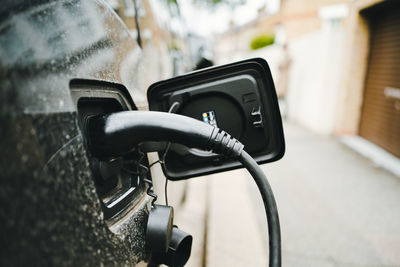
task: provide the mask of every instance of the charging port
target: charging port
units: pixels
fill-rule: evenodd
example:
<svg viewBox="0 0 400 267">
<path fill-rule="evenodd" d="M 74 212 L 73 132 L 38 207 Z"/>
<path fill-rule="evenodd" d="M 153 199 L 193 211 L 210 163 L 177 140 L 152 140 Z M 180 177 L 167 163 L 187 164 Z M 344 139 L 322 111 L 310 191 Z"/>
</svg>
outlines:
<svg viewBox="0 0 400 267">
<path fill-rule="evenodd" d="M 136 151 L 122 157 L 114 158 L 110 160 L 103 160 L 96 157 L 88 151 L 88 156 L 98 197 L 100 199 L 105 219 L 111 218 L 120 212 L 131 203 L 134 203 L 136 198 L 144 191 L 144 184 L 142 181 L 145 175 L 142 166 L 148 166 L 147 156 Z M 88 81 L 83 84 L 80 81 L 71 83 L 71 94 L 76 106 L 78 113 L 78 124 L 82 132 L 83 137 L 86 138 L 85 133 L 85 123 L 89 117 L 104 114 L 136 109 L 133 103 L 125 96 L 124 92 L 115 88 L 109 88 L 115 84 L 98 81 Z"/>
</svg>

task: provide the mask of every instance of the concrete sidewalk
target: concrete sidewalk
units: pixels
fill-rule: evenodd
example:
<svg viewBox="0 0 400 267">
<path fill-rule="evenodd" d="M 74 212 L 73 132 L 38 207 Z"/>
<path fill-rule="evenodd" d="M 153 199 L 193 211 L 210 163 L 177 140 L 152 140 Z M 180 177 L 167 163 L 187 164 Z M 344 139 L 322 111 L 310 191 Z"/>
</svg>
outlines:
<svg viewBox="0 0 400 267">
<path fill-rule="evenodd" d="M 285 131 L 287 149 L 285 157 L 281 161 L 262 166 L 274 190 L 280 215 L 282 234 L 283 266 L 400 266 L 400 179 L 376 167 L 372 163 L 346 147 L 334 138 L 316 136 L 292 124 L 286 124 Z M 202 254 L 200 258 L 193 257 L 187 266 L 267 266 L 268 252 L 265 215 L 259 193 L 250 176 L 243 170 L 229 172 L 210 176 L 191 181 L 183 214 L 190 218 L 196 218 L 198 211 L 206 215 L 208 224 L 205 235 L 200 221 L 197 225 L 198 230 L 194 230 L 194 242 L 205 240 L 200 237 L 196 239 L 196 235 L 207 237 L 205 245 L 197 245 L 196 255 Z M 208 209 L 199 208 L 199 203 L 206 203 L 208 199 L 208 206 L 200 205 Z M 192 192 L 196 192 L 196 199 L 192 198 Z M 189 212 L 195 212 L 192 217 Z"/>
<path fill-rule="evenodd" d="M 385 265 L 400 266 L 400 179 L 378 168 L 334 139 L 315 136 L 299 128 L 289 124 L 286 128 L 287 152 L 283 161 L 262 167 L 270 178 L 276 196 L 282 224 L 284 263 L 290 266 L 380 266 Z"/>
</svg>

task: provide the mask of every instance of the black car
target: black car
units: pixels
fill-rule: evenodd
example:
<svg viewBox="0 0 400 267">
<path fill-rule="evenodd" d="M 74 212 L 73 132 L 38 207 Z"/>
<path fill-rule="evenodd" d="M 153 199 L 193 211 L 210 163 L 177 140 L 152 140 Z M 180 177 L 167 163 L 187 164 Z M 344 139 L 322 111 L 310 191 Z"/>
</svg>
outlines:
<svg viewBox="0 0 400 267">
<path fill-rule="evenodd" d="M 141 47 L 140 32 L 133 36 L 108 4 L 99 0 L 5 0 L 0 7 L 0 97 L 1 149 L 0 207 L 1 266 L 96 266 L 133 265 L 150 260 L 152 252 L 147 243 L 149 214 L 153 208 L 152 178 L 145 149 L 129 149 L 122 155 L 106 157 L 91 150 L 87 129 L 90 119 L 100 115 L 147 109 L 146 91 L 157 68 L 152 68 Z M 175 104 L 179 104 L 178 113 L 201 120 L 208 124 L 226 129 L 245 144 L 258 162 L 269 162 L 282 158 L 284 151 L 283 132 L 273 84 L 266 61 L 257 59 L 225 67 L 205 70 L 152 85 L 147 92 L 151 110 L 172 111 Z M 207 151 L 202 152 L 173 144 L 166 149 L 165 143 L 162 149 L 154 148 L 162 157 L 165 151 L 172 150 L 165 159 L 164 172 L 169 179 L 179 180 L 204 174 L 242 167 L 238 161 Z M 238 113 L 238 123 L 222 119 Z M 181 262 L 168 264 L 180 266 L 187 260 L 187 254 Z M 230 94 L 225 92 L 228 87 L 232 89 Z M 176 58 L 170 62 L 176 65 Z"/>
<path fill-rule="evenodd" d="M 1 162 L 0 199 L 2 203 L 0 210 L 1 226 L 1 266 L 76 266 L 125 265 L 134 265 L 146 258 L 144 239 L 148 211 L 152 198 L 146 194 L 148 186 L 142 181 L 148 174 L 132 175 L 134 163 L 142 156 L 133 155 L 124 162 L 104 162 L 92 158 L 86 149 L 81 124 L 84 117 L 94 113 L 138 109 L 131 96 L 142 102 L 146 99 L 141 89 L 141 52 L 140 47 L 116 14 L 105 2 L 92 0 L 42 1 L 10 1 L 2 2 L 0 10 L 1 24 L 0 36 L 1 130 L 1 148 L 3 155 Z M 141 163 L 147 164 L 145 156 Z"/>
</svg>

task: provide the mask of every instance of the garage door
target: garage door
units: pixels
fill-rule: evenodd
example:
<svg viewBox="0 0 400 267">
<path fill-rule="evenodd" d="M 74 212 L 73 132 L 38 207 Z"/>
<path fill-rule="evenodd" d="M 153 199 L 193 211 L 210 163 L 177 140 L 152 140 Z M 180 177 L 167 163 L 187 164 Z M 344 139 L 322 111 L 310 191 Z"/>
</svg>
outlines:
<svg viewBox="0 0 400 267">
<path fill-rule="evenodd" d="M 384 8 L 379 8 L 371 17 L 371 43 L 369 60 L 362 112 L 359 132 L 361 136 L 380 146 L 400 158 L 400 8 L 398 5 Z"/>
</svg>

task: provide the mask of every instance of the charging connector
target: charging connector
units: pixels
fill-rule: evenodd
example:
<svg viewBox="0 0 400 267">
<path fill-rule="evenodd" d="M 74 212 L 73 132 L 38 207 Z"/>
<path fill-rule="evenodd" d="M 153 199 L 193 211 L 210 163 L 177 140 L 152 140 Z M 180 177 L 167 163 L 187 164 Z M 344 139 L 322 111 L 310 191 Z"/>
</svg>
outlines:
<svg viewBox="0 0 400 267">
<path fill-rule="evenodd" d="M 85 125 L 86 129 L 89 148 L 93 155 L 100 158 L 111 158 L 121 156 L 130 152 L 142 143 L 152 141 L 164 141 L 181 144 L 193 148 L 199 148 L 205 150 L 211 150 L 215 153 L 222 154 L 231 157 L 239 157 L 244 147 L 241 143 L 222 130 L 194 119 L 181 115 L 162 112 L 146 111 L 126 111 L 110 114 L 93 116 L 88 118 Z"/>
<path fill-rule="evenodd" d="M 87 119 L 86 123 L 87 139 L 89 148 L 92 154 L 100 158 L 107 159 L 122 156 L 130 152 L 140 145 L 146 142 L 157 141 L 161 141 L 182 144 L 191 148 L 197 148 L 224 155 L 228 157 L 238 159 L 250 173 L 254 179 L 262 196 L 268 223 L 269 243 L 269 266 L 281 266 L 281 242 L 279 218 L 273 192 L 263 172 L 255 161 L 248 153 L 243 150 L 244 146 L 237 140 L 222 130 L 200 121 L 185 116 L 169 113 L 149 111 L 127 111 L 109 114 L 93 116 Z"/>
</svg>

